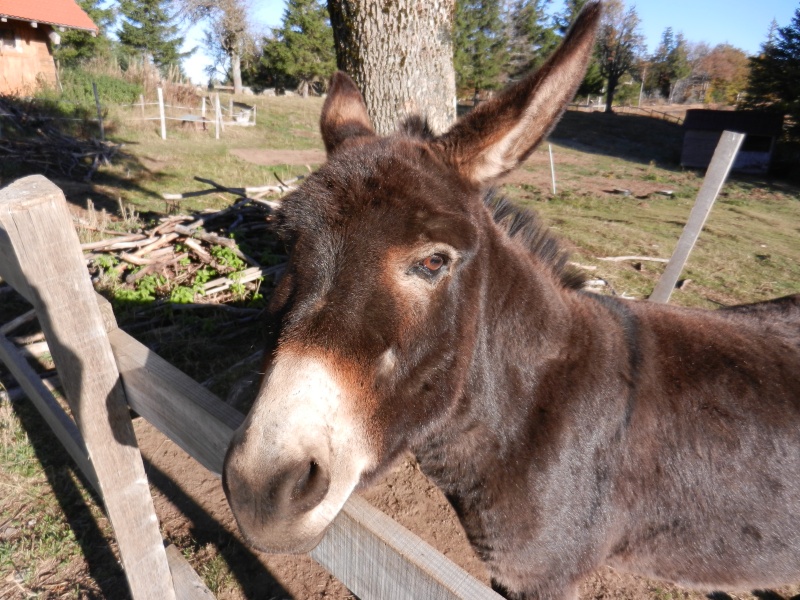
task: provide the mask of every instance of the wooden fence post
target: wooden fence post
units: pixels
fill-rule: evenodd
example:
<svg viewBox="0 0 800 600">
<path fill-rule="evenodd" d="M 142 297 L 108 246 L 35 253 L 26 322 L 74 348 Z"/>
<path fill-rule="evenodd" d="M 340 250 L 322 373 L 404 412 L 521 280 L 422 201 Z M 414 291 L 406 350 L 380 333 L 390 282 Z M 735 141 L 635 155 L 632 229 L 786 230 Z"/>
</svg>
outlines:
<svg viewBox="0 0 800 600">
<path fill-rule="evenodd" d="M 160 119 L 161 129 L 161 136 L 162 140 L 167 140 L 166 130 L 165 111 L 164 107 L 163 92 L 161 87 L 158 87 L 157 91 L 158 97 Z"/>
<path fill-rule="evenodd" d="M 99 125 L 100 137 L 101 141 L 105 141 L 104 128 L 101 106 L 97 87 L 96 82 L 93 81 L 92 84 L 97 113 Z"/>
<path fill-rule="evenodd" d="M 0 191 L 0 275 L 32 303 L 38 315 L 70 407 L 88 452 L 115 535 L 132 595 L 135 600 L 175 600 L 175 594 L 147 480 L 118 371 L 75 230 L 61 190 L 42 176 L 32 176 L 17 181 Z"/>
<path fill-rule="evenodd" d="M 201 99 L 202 100 L 201 107 L 201 115 L 204 120 L 206 116 L 206 99 L 204 95 Z"/>
<path fill-rule="evenodd" d="M 695 244 L 717 197 L 729 173 L 745 135 L 724 130 L 717 146 L 695 203 L 673 254 L 649 298 L 650 301 L 664 303 L 668 302 L 689 255 Z"/>
<path fill-rule="evenodd" d="M 220 129 L 222 125 L 221 120 L 222 122 L 219 94 L 217 91 L 215 94 L 215 139 L 219 140 L 220 134 Z"/>
<path fill-rule="evenodd" d="M 144 95 L 140 93 L 141 113 L 142 119 L 146 118 L 145 117 L 145 106 Z"/>
</svg>

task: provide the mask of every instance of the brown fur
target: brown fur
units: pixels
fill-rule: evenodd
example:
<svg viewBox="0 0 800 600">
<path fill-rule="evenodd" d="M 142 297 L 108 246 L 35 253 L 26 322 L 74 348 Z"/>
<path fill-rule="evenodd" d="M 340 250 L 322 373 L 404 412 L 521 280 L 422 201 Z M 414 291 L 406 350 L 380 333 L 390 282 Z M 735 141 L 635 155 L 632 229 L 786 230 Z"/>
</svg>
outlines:
<svg viewBox="0 0 800 600">
<path fill-rule="evenodd" d="M 800 296 L 711 312 L 603 297 L 582 291 L 555 239 L 530 217 L 498 201 L 482 202 L 488 185 L 524 158 L 552 126 L 582 77 L 600 8 L 591 3 L 568 39 L 544 69 L 483 106 L 438 139 L 417 119 L 393 137 L 379 139 L 367 131 L 365 110 L 341 74 L 321 118 L 330 160 L 283 203 L 279 224 L 292 248 L 289 266 L 271 306 L 280 334 L 275 356 L 287 351 L 334 357 L 347 373 L 337 374 L 359 418 L 373 462 L 358 477 L 366 486 L 406 450 L 414 451 L 424 472 L 441 487 L 457 512 L 470 541 L 491 572 L 494 587 L 510 599 L 574 598 L 580 578 L 602 565 L 706 588 L 749 588 L 800 581 Z M 255 436 L 254 416 L 276 399 L 264 394 L 229 448 L 224 484 L 238 521 L 258 547 L 268 546 L 269 531 L 282 527 L 283 515 L 299 514 L 289 493 L 271 501 L 292 472 L 298 497 L 317 499 L 325 479 L 308 484 L 309 469 L 283 465 L 269 438 Z M 434 273 L 420 267 L 431 253 L 445 258 L 443 269 Z M 298 549 L 319 538 L 297 530 Z M 270 460 L 253 459 L 268 449 Z"/>
</svg>

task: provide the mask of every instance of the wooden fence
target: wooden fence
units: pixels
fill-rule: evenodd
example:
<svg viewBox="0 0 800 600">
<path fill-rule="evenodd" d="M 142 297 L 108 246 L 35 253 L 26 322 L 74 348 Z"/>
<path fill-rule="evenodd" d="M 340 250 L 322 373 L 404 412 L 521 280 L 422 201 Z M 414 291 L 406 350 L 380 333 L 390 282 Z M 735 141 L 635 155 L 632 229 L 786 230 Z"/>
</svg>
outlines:
<svg viewBox="0 0 800 600">
<path fill-rule="evenodd" d="M 74 420 L 66 413 L 5 334 L 9 328 L 0 328 L 0 356 L 76 463 L 102 497 L 119 546 L 120 553 L 133 598 L 158 600 L 214 598 L 177 549 L 164 546 L 130 417 L 129 406 L 217 476 L 221 472 L 224 455 L 233 432 L 244 416 L 117 327 L 110 304 L 93 290 L 62 191 L 43 176 L 33 176 L 19 180 L 0 191 L 0 276 L 32 304 L 43 330 Z M 457 599 L 498 600 L 498 596 L 435 549 L 354 494 L 347 503 L 320 544 L 310 554 L 362 600 L 453 600 Z"/>
</svg>

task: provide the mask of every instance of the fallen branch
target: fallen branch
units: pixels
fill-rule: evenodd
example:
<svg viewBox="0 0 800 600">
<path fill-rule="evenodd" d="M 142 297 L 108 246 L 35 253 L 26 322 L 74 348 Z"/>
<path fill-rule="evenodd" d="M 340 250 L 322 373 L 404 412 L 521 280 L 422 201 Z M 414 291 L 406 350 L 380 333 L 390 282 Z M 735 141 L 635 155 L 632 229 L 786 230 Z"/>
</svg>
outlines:
<svg viewBox="0 0 800 600">
<path fill-rule="evenodd" d="M 618 256 L 616 257 L 606 257 L 598 258 L 597 260 L 614 262 L 635 261 L 647 261 L 654 262 L 667 263 L 669 259 L 641 256 Z"/>
</svg>

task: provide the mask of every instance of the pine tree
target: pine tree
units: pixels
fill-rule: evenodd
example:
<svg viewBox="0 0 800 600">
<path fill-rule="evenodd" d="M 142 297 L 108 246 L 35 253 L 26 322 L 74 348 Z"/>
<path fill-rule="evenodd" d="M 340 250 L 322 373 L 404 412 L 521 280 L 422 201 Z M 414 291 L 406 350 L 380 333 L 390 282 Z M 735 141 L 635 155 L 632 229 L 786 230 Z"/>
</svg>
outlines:
<svg viewBox="0 0 800 600">
<path fill-rule="evenodd" d="M 605 80 L 600 71 L 597 54 L 595 52 L 588 65 L 586 74 L 575 96 L 583 96 L 598 95 L 603 92 L 605 85 Z M 569 28 L 585 5 L 589 0 L 566 0 L 564 9 L 561 13 L 557 13 L 554 18 L 555 26 L 556 30 L 561 36 L 565 35 Z"/>
<path fill-rule="evenodd" d="M 119 5 L 123 18 L 118 36 L 120 43 L 129 55 L 144 55 L 163 71 L 167 67 L 180 64 L 181 59 L 187 55 L 180 52 L 182 40 L 178 35 L 178 28 L 168 10 L 168 0 L 120 0 Z"/>
<path fill-rule="evenodd" d="M 506 60 L 505 40 L 499 0 L 457 0 L 454 34 L 454 65 L 456 73 L 457 89 L 473 91 L 476 95 L 482 90 L 495 89 L 501 85 L 500 75 L 504 72 Z"/>
<path fill-rule="evenodd" d="M 793 123 L 790 134 L 800 140 L 800 8 L 797 8 L 790 24 L 780 28 L 763 44 L 759 55 L 750 59 L 750 69 L 745 105 L 751 108 L 770 108 L 790 116 Z"/>
<path fill-rule="evenodd" d="M 648 71 L 647 85 L 651 88 L 657 88 L 662 97 L 671 101 L 676 82 L 690 75 L 691 71 L 691 66 L 688 59 L 688 49 L 686 40 L 681 33 L 674 34 L 672 27 L 667 27 L 663 33 L 661 41 L 651 59 Z"/>
<path fill-rule="evenodd" d="M 107 32 L 115 18 L 114 10 L 109 8 L 105 9 L 100 7 L 102 0 L 77 0 L 78 5 L 85 11 L 99 29 L 97 35 L 93 35 L 89 32 L 69 29 L 60 34 L 61 38 L 60 45 L 54 50 L 54 56 L 61 68 L 72 68 L 94 57 L 111 55 L 111 42 L 107 36 Z"/>
<path fill-rule="evenodd" d="M 558 44 L 559 38 L 547 12 L 551 0 L 513 0 L 506 15 L 508 46 L 508 72 L 511 79 L 518 78 L 540 66 Z"/>
<path fill-rule="evenodd" d="M 289 0 L 283 15 L 282 27 L 273 31 L 274 38 L 264 41 L 263 61 L 269 69 L 296 82 L 302 94 L 306 95 L 309 88 L 314 83 L 326 81 L 336 68 L 333 35 L 326 7 L 317 0 Z"/>
</svg>

